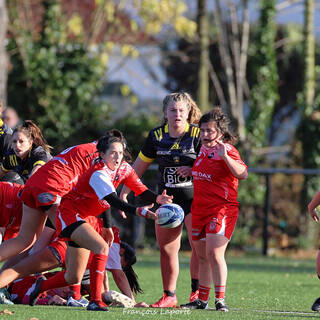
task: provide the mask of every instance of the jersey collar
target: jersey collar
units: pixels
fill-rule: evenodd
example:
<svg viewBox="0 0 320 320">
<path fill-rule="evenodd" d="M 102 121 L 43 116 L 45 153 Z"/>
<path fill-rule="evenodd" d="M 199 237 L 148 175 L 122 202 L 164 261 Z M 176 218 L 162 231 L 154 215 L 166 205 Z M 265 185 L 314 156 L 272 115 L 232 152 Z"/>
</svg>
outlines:
<svg viewBox="0 0 320 320">
<path fill-rule="evenodd" d="M 189 123 L 187 121 L 185 128 L 185 132 L 188 132 L 189 131 L 189 127 L 190 127 Z M 166 133 L 168 133 L 169 132 L 168 125 L 169 124 L 165 124 L 164 131 Z"/>
</svg>

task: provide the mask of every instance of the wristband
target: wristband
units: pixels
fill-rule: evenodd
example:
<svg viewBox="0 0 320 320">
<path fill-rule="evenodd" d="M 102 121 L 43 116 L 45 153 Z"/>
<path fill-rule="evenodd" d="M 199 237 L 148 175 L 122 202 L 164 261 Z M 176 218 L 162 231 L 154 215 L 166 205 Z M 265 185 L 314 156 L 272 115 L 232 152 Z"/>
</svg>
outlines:
<svg viewBox="0 0 320 320">
<path fill-rule="evenodd" d="M 143 217 L 146 217 L 148 212 L 148 210 L 144 207 L 138 207 L 138 214 Z"/>
</svg>

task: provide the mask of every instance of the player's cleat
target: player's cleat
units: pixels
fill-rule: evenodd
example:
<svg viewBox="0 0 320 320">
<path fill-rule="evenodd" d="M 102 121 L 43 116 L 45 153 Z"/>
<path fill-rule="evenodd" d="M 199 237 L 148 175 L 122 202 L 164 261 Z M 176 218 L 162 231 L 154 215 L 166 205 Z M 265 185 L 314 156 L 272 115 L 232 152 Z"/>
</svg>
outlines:
<svg viewBox="0 0 320 320">
<path fill-rule="evenodd" d="M 191 293 L 189 297 L 189 302 L 192 302 L 198 299 L 199 294 L 199 290 L 194 291 L 196 292 L 191 292 Z"/>
<path fill-rule="evenodd" d="M 15 304 L 11 301 L 11 297 L 10 294 L 7 290 L 6 288 L 0 288 L 0 304 L 14 305 L 12 304 Z"/>
<path fill-rule="evenodd" d="M 38 296 L 39 296 L 40 292 L 40 287 L 41 283 L 44 279 L 41 277 L 39 278 L 38 278 L 35 284 L 35 286 L 32 292 L 30 293 L 29 298 L 29 304 L 30 306 L 34 306 L 36 304 Z"/>
<path fill-rule="evenodd" d="M 187 303 L 188 304 L 182 304 L 181 307 L 183 309 L 208 309 L 208 302 L 205 302 L 199 299 L 196 299 L 195 301 Z"/>
<path fill-rule="evenodd" d="M 320 311 L 320 297 L 316 299 L 311 308 L 313 311 Z"/>
<path fill-rule="evenodd" d="M 67 301 L 67 306 L 76 307 L 87 307 L 89 303 L 89 301 L 83 297 L 81 297 L 81 298 L 77 300 L 72 297 L 69 297 Z"/>
<path fill-rule="evenodd" d="M 110 299 L 112 303 L 114 305 L 126 308 L 133 308 L 134 306 L 134 304 L 132 300 L 127 296 L 123 294 L 113 290 L 109 291 L 110 295 Z"/>
<path fill-rule="evenodd" d="M 108 306 L 101 301 L 92 301 L 88 304 L 87 309 L 89 311 L 107 311 L 108 313 L 109 309 L 106 307 Z"/>
<path fill-rule="evenodd" d="M 177 303 L 177 300 L 176 295 L 172 296 L 168 296 L 165 292 L 162 297 L 155 303 L 149 305 L 149 307 L 156 308 L 172 308 L 176 307 Z"/>
<path fill-rule="evenodd" d="M 216 299 L 215 302 L 215 306 L 217 311 L 227 312 L 229 311 L 229 307 L 226 304 L 224 299 L 222 298 L 218 299 Z"/>
</svg>

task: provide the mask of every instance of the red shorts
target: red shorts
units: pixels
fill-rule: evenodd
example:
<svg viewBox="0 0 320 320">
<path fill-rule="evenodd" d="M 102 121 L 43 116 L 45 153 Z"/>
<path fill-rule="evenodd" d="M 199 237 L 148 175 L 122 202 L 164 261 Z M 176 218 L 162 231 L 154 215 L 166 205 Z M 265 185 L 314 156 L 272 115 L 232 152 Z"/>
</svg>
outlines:
<svg viewBox="0 0 320 320">
<path fill-rule="evenodd" d="M 20 195 L 20 199 L 22 200 L 24 204 L 30 207 L 35 209 L 46 206 L 55 205 L 53 204 L 59 205 L 61 200 L 61 196 L 56 194 L 53 194 L 35 186 L 30 185 L 26 185 L 22 191 Z"/>
<path fill-rule="evenodd" d="M 62 266 L 66 265 L 65 264 L 65 259 L 67 247 L 67 243 L 64 241 L 60 239 L 59 239 L 50 243 L 48 247 L 57 259 Z"/>
<path fill-rule="evenodd" d="M 197 215 L 192 215 L 192 240 L 199 240 L 205 238 L 207 234 L 216 234 L 224 236 L 230 240 L 236 225 L 239 210 L 237 206 L 227 206 L 217 206 L 214 211 L 212 215 L 205 218 Z"/>
</svg>

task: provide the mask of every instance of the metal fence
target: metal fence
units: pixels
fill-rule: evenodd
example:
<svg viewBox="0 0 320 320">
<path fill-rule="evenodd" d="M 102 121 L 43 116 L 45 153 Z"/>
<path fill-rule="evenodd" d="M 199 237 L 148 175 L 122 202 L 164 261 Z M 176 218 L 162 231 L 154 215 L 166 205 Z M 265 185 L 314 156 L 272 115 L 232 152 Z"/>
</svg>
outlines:
<svg viewBox="0 0 320 320">
<path fill-rule="evenodd" d="M 277 173 L 281 173 L 289 175 L 297 174 L 306 175 L 320 175 L 320 169 L 299 169 L 277 168 L 249 168 L 249 174 L 250 172 L 266 176 L 265 177 L 265 184 L 266 188 L 265 197 L 264 213 L 263 230 L 263 241 L 262 254 L 267 256 L 268 251 L 268 247 L 269 235 L 268 231 L 269 223 L 269 217 L 271 209 L 272 204 L 271 195 L 271 179 L 273 175 Z"/>
</svg>

